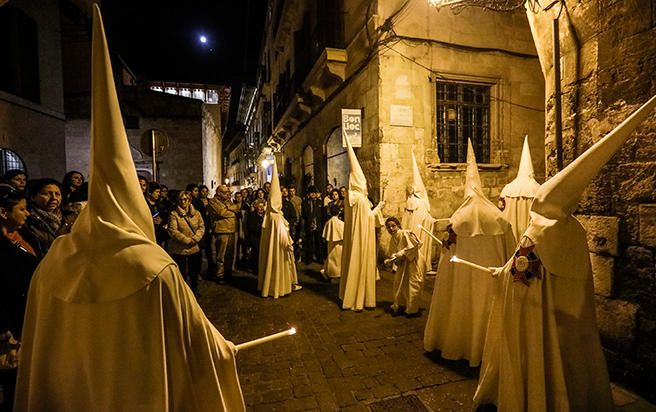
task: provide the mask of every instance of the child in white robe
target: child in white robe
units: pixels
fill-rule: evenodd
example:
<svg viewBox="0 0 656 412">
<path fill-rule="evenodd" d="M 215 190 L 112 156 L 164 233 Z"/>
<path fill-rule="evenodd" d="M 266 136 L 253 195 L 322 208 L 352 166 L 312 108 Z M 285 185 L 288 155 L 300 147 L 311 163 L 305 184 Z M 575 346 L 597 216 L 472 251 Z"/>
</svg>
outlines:
<svg viewBox="0 0 656 412">
<path fill-rule="evenodd" d="M 395 217 L 388 217 L 385 223 L 386 228 L 391 236 L 388 252 L 389 258 L 385 259 L 385 264 L 390 267 L 395 274 L 393 288 L 393 303 L 391 308 L 394 313 L 398 313 L 401 306 L 405 307 L 406 316 L 418 315 L 419 303 L 426 267 L 424 257 L 420 250 L 423 244 L 412 231 L 402 229 L 399 220 Z"/>
<path fill-rule="evenodd" d="M 324 263 L 324 268 L 320 271 L 326 280 L 340 278 L 341 270 L 342 253 L 343 243 L 344 222 L 337 217 L 341 211 L 340 207 L 336 205 L 332 205 L 329 210 L 331 217 L 324 226 L 323 233 L 323 237 L 326 241 L 328 245 L 328 256 Z"/>
</svg>

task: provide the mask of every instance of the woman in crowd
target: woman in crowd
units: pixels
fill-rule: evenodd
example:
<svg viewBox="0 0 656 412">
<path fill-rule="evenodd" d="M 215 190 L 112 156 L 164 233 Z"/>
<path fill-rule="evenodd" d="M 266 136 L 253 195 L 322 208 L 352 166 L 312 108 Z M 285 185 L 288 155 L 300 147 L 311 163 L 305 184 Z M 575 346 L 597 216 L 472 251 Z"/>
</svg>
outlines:
<svg viewBox="0 0 656 412">
<path fill-rule="evenodd" d="M 84 182 L 84 177 L 81 172 L 73 170 L 66 173 L 62 181 L 62 204 L 65 205 L 69 202 L 69 199 L 72 193 L 73 193 L 81 187 Z"/>
<path fill-rule="evenodd" d="M 27 180 L 27 175 L 25 171 L 18 169 L 11 169 L 6 172 L 3 177 L 2 182 L 7 184 L 11 186 L 18 191 L 23 192 L 25 191 Z"/>
<path fill-rule="evenodd" d="M 67 233 L 70 229 L 62 220 L 61 202 L 62 198 L 61 184 L 56 180 L 49 178 L 44 178 L 31 181 L 28 187 L 28 193 L 30 197 L 30 202 L 29 209 L 30 215 L 27 221 L 27 226 L 39 241 L 44 249 L 48 250 L 55 238 L 62 234 Z"/>
<path fill-rule="evenodd" d="M 338 216 L 342 221 L 344 218 L 344 201 L 341 197 L 340 193 L 338 189 L 333 189 L 330 193 L 330 201 L 328 204 L 328 209 L 327 207 L 328 211 L 333 205 L 339 207 L 340 211 Z M 330 216 L 328 216 L 329 220 Z"/>
<path fill-rule="evenodd" d="M 255 200 L 261 200 L 265 202 L 265 209 L 266 207 L 267 199 L 267 195 L 264 189 L 260 188 L 258 189 L 257 190 L 255 196 Z"/>
<path fill-rule="evenodd" d="M 178 266 L 185 279 L 194 293 L 198 296 L 198 279 L 201 268 L 201 250 L 199 244 L 205 233 L 205 227 L 202 216 L 192 205 L 192 196 L 190 192 L 186 191 L 181 191 L 177 196 L 177 207 L 170 213 L 168 224 L 168 234 L 171 236 L 168 244 L 168 251 Z"/>
<path fill-rule="evenodd" d="M 43 255 L 39 242 L 24 226 L 29 215 L 25 194 L 3 186 L 0 190 L 0 263 L 0 303 L 0 346 L 6 349 L 0 352 L 0 389 L 4 395 L 0 400 L 0 411 L 11 411 L 13 402 L 16 378 L 17 356 L 17 345 L 21 336 L 28 289 L 32 275 Z"/>
<path fill-rule="evenodd" d="M 161 186 L 156 182 L 150 182 L 148 185 L 148 189 L 145 194 L 145 198 L 153 219 L 157 243 L 163 246 L 168 238 L 167 229 L 166 231 L 168 217 L 165 209 L 160 201 L 161 193 Z"/>
</svg>

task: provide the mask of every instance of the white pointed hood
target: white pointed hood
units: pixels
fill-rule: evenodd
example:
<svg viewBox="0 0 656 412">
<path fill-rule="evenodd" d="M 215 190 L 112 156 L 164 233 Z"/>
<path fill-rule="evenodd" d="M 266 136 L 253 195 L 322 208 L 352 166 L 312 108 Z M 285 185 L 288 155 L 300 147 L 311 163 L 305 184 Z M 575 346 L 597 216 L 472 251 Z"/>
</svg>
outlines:
<svg viewBox="0 0 656 412">
<path fill-rule="evenodd" d="M 504 187 L 500 195 L 502 197 L 518 197 L 533 198 L 535 195 L 540 185 L 534 178 L 534 173 L 528 140 L 528 136 L 525 136 L 520 162 L 517 175 L 515 179 Z"/>
<path fill-rule="evenodd" d="M 411 150 L 411 155 L 413 163 L 413 181 L 412 185 L 413 195 L 421 199 L 425 205 L 427 211 L 430 211 L 430 203 L 427 192 L 422 179 L 414 153 Z"/>
<path fill-rule="evenodd" d="M 578 200 L 584 190 L 601 169 L 613 156 L 632 133 L 649 115 L 656 105 L 656 96 L 654 96 L 612 131 L 592 146 L 565 168 L 542 185 L 536 195 L 531 208 L 531 222 L 524 235 L 533 241 L 544 266 L 549 272 L 563 276 L 587 276 L 587 272 L 572 273 L 572 268 L 583 267 L 589 268 L 589 261 L 585 231 L 572 214 L 577 206 Z"/>
<path fill-rule="evenodd" d="M 272 170 L 272 176 L 271 185 L 267 207 L 267 213 L 275 213 L 282 214 L 282 196 L 279 179 L 277 166 L 277 162 L 274 155 Z"/>
<path fill-rule="evenodd" d="M 123 298 L 148 285 L 162 270 L 173 262 L 166 252 L 156 244 L 152 217 L 140 189 L 119 107 L 107 44 L 99 8 L 94 4 L 93 13 L 92 70 L 91 147 L 89 182 L 89 200 L 73 227 L 71 233 L 56 239 L 37 271 L 54 296 L 64 301 L 74 303 L 99 303 Z"/>
<path fill-rule="evenodd" d="M 454 231 L 459 236 L 464 236 L 471 237 L 481 235 L 494 236 L 503 234 L 511 230 L 510 224 L 506 220 L 499 209 L 487 199 L 484 195 L 476 161 L 471 141 L 468 141 L 467 164 L 464 201 L 462 205 L 454 212 L 450 220 Z"/>
<path fill-rule="evenodd" d="M 368 194 L 367 187 L 367 183 L 366 178 L 361 168 L 347 134 L 343 132 L 344 139 L 347 145 L 348 157 L 350 166 L 350 170 L 348 188 L 351 191 L 356 191 L 362 193 L 366 199 Z"/>
</svg>

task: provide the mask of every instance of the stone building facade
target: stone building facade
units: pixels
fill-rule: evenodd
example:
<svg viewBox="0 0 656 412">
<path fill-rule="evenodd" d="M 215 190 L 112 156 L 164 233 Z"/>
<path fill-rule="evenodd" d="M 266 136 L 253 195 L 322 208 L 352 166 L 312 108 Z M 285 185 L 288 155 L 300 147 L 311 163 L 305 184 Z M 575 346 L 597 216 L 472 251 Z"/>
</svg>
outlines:
<svg viewBox="0 0 656 412">
<path fill-rule="evenodd" d="M 656 171 L 656 115 L 652 114 L 587 189 L 579 203 L 578 218 L 587 230 L 597 298 L 598 321 L 611 377 L 614 381 L 627 384 L 652 401 L 656 401 Z M 571 1 L 557 4 L 548 10 L 536 8 L 527 12 L 545 78 L 546 91 L 547 125 L 545 132 L 545 146 L 548 176 L 557 171 L 558 146 L 554 128 L 554 85 L 553 20 L 557 18 L 560 35 L 560 54 L 562 102 L 562 158 L 565 166 L 623 120 L 641 104 L 656 93 L 656 2 L 647 0 L 616 2 L 594 0 L 585 2 Z"/>
<path fill-rule="evenodd" d="M 0 172 L 17 167 L 16 160 L 26 168 L 30 178 L 49 176 L 62 177 L 65 172 L 65 122 L 63 89 L 59 2 L 52 0 L 39 2 L 16 0 L 0 7 L 0 37 L 5 47 L 1 47 L 0 60 L 3 66 L 0 76 L 0 149 L 2 163 Z"/>
<path fill-rule="evenodd" d="M 476 146 L 485 192 L 495 200 L 501 189 L 516 173 L 524 134 L 528 134 L 538 175 L 543 176 L 544 84 L 526 16 L 522 13 L 509 14 L 470 10 L 457 14 L 437 10 L 424 1 L 363 1 L 313 2 L 298 0 L 282 2 L 271 1 L 261 61 L 263 71 L 257 113 L 252 119 L 258 126 L 261 147 L 281 151 L 279 169 L 296 180 L 298 187 L 311 181 L 322 190 L 327 184 L 347 185 L 348 163 L 341 142 L 341 108 L 353 108 L 362 110 L 362 147 L 355 149 L 370 185 L 370 194 L 376 201 L 385 185 L 386 215 L 397 215 L 402 211 L 411 174 L 411 150 L 418 158 L 436 218 L 448 217 L 462 201 L 464 180 L 464 150 L 468 136 L 467 127 L 485 128 L 485 137 Z M 473 90 L 485 90 L 485 119 L 477 125 L 468 122 L 465 111 L 455 102 L 450 102 L 454 118 L 446 119 L 445 103 L 437 103 L 439 85 L 460 98 Z M 456 146 L 459 154 L 449 162 L 439 159 L 439 141 Z M 438 136 L 438 124 L 441 120 L 444 130 L 450 126 L 464 129 L 456 136 Z M 402 112 L 405 120 L 397 119 Z"/>
</svg>

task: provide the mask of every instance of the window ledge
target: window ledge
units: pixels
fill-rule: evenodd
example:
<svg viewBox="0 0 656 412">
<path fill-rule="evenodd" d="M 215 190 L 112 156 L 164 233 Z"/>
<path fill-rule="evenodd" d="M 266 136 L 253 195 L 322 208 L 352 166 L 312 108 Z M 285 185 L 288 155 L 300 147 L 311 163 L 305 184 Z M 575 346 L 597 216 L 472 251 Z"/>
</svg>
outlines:
<svg viewBox="0 0 656 412">
<path fill-rule="evenodd" d="M 431 163 L 426 166 L 431 170 L 437 172 L 460 172 L 465 171 L 467 167 L 467 163 Z M 510 167 L 506 164 L 492 163 L 478 163 L 478 169 L 482 171 L 498 171 Z"/>
</svg>

